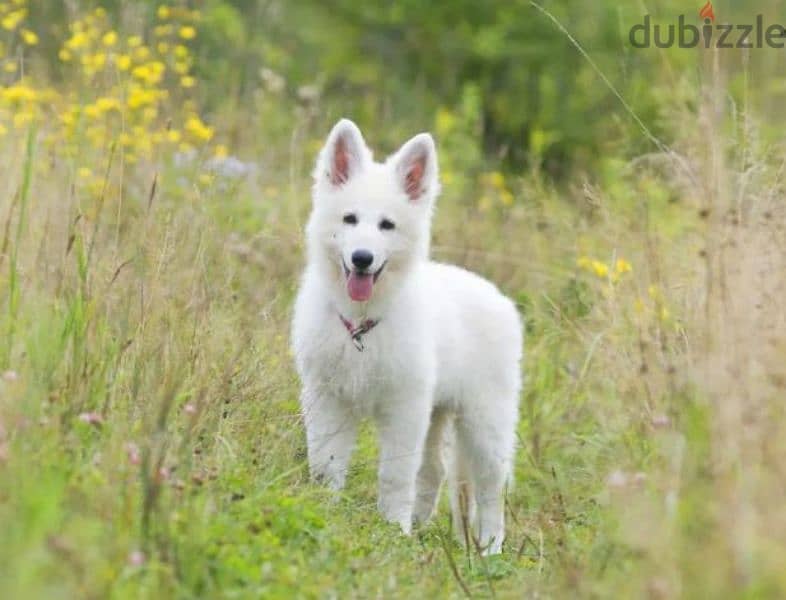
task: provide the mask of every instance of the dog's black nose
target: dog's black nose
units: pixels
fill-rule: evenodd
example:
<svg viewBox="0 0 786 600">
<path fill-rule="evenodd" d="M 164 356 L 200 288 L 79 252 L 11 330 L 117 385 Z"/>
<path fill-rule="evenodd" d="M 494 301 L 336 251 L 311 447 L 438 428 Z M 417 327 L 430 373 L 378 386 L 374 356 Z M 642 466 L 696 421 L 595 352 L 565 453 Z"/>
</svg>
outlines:
<svg viewBox="0 0 786 600">
<path fill-rule="evenodd" d="M 352 254 L 352 262 L 355 267 L 359 269 L 366 269 L 372 264 L 373 260 L 373 254 L 369 251 L 364 249 L 355 250 Z"/>
</svg>

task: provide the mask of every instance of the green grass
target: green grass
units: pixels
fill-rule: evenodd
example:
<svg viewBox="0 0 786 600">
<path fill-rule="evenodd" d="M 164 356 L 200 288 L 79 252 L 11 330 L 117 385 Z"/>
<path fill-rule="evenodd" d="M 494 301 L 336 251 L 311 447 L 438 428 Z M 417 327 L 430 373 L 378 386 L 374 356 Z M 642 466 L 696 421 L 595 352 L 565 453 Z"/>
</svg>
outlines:
<svg viewBox="0 0 786 600">
<path fill-rule="evenodd" d="M 535 172 L 506 181 L 517 201 L 480 210 L 475 188 L 446 186 L 435 222 L 434 255 L 484 273 L 517 300 L 526 320 L 527 346 L 515 481 L 507 499 L 509 532 L 503 555 L 485 559 L 455 543 L 444 501 L 437 519 L 407 538 L 375 513 L 375 432 L 364 429 L 346 490 L 337 497 L 308 481 L 304 438 L 298 414 L 298 385 L 288 348 L 290 309 L 303 258 L 301 232 L 309 208 L 307 168 L 314 152 L 281 153 L 275 169 L 237 186 L 197 184 L 197 175 L 167 162 L 124 172 L 122 153 L 99 156 L 108 181 L 99 196 L 82 188 L 68 165 L 51 160 L 34 131 L 3 153 L 0 217 L 5 225 L 0 262 L 2 379 L 0 383 L 0 596 L 6 598 L 250 598 L 673 597 L 774 597 L 786 591 L 779 463 L 783 446 L 780 318 L 777 260 L 762 262 L 763 253 L 719 252 L 713 239 L 760 241 L 772 231 L 757 219 L 778 191 L 775 167 L 762 160 L 756 181 L 746 183 L 748 226 L 729 229 L 723 220 L 703 219 L 695 203 L 703 188 L 685 187 L 675 173 L 613 161 L 592 185 L 554 189 Z M 634 268 L 614 283 L 576 265 L 583 255 L 613 266 L 617 257 L 628 259 Z M 758 269 L 771 274 L 767 289 L 737 279 Z M 723 285 L 751 291 L 721 307 Z M 771 345 L 741 345 L 759 329 L 772 335 Z M 753 306 L 764 305 L 762 320 L 745 321 Z M 760 368 L 738 359 L 744 351 Z"/>
</svg>

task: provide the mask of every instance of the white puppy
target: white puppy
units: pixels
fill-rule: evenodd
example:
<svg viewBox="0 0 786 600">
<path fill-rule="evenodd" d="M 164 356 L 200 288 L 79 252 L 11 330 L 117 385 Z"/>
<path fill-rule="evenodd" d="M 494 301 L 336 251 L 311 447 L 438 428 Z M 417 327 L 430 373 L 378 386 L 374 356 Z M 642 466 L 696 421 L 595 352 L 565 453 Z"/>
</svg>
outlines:
<svg viewBox="0 0 786 600">
<path fill-rule="evenodd" d="M 517 308 L 493 284 L 463 269 L 429 261 L 430 229 L 433 206 L 439 191 L 437 156 L 432 136 L 419 133 L 383 163 L 374 162 L 357 126 L 346 118 L 335 125 L 319 157 L 314 175 L 313 210 L 307 226 L 307 265 L 296 302 L 293 326 L 293 345 L 302 386 L 301 402 L 307 433 L 308 455 L 312 476 L 337 490 L 343 487 L 359 420 L 370 416 L 378 426 L 380 450 L 378 506 L 383 515 L 409 533 L 413 524 L 431 517 L 447 469 L 451 483 L 453 519 L 461 537 L 470 534 L 489 553 L 499 553 L 504 536 L 504 488 L 511 475 L 521 382 L 522 330 Z"/>
</svg>

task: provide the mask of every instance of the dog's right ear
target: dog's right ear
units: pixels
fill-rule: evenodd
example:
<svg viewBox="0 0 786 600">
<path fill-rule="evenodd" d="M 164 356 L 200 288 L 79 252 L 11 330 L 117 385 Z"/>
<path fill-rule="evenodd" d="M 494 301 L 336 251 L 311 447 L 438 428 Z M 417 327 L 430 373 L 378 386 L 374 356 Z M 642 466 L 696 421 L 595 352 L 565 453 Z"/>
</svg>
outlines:
<svg viewBox="0 0 786 600">
<path fill-rule="evenodd" d="M 361 170 L 370 159 L 370 153 L 359 129 L 355 123 L 346 118 L 340 120 L 333 128 L 328 136 L 326 143 L 319 156 L 315 173 L 315 178 L 318 183 L 323 178 L 334 187 L 342 186 Z"/>
</svg>

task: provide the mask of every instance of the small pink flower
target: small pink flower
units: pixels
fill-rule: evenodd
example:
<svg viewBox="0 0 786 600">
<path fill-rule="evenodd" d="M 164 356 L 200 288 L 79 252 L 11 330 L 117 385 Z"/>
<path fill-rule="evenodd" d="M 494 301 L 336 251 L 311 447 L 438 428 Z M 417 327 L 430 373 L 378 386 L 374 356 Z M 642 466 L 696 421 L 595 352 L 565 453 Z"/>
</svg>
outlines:
<svg viewBox="0 0 786 600">
<path fill-rule="evenodd" d="M 197 413 L 197 409 L 195 405 L 191 403 L 188 403 L 184 405 L 183 409 L 186 414 L 193 415 Z"/>
<path fill-rule="evenodd" d="M 103 417 L 99 413 L 93 412 L 88 412 L 79 414 L 79 420 L 83 422 L 91 425 L 98 426 L 102 425 L 104 421 Z"/>
<path fill-rule="evenodd" d="M 670 418 L 666 415 L 663 414 L 653 415 L 651 422 L 652 426 L 657 429 L 661 429 L 669 427 L 670 423 Z"/>
<path fill-rule="evenodd" d="M 7 382 L 13 382 L 18 381 L 19 377 L 18 373 L 12 370 L 8 370 L 2 373 L 2 379 Z"/>
<path fill-rule="evenodd" d="M 134 442 L 128 442 L 125 447 L 127 455 L 129 462 L 133 465 L 139 465 L 141 461 L 141 457 L 140 453 L 139 448 Z"/>
<path fill-rule="evenodd" d="M 134 550 L 136 551 L 131 552 L 128 558 L 128 562 L 131 566 L 138 567 L 143 565 L 146 561 L 146 557 L 144 553 L 138 550 Z"/>
<path fill-rule="evenodd" d="M 158 471 L 158 475 L 159 481 L 166 481 L 170 478 L 171 473 L 170 469 L 162 466 Z"/>
<path fill-rule="evenodd" d="M 620 470 L 615 470 L 608 475 L 606 479 L 606 483 L 610 488 L 614 488 L 618 489 L 622 488 L 626 486 L 628 482 L 628 477 L 626 473 Z"/>
</svg>

